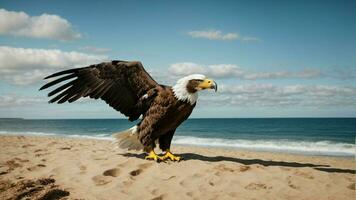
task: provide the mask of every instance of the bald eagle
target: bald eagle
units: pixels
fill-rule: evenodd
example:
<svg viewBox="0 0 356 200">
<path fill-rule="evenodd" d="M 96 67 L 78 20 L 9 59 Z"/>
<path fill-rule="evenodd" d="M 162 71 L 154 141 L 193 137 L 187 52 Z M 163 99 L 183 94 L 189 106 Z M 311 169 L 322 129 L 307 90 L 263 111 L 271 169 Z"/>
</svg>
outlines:
<svg viewBox="0 0 356 200">
<path fill-rule="evenodd" d="M 138 119 L 142 115 L 141 120 L 134 127 L 114 135 L 119 146 L 124 149 L 135 150 L 143 150 L 149 154 L 145 158 L 157 161 L 163 161 L 168 159 L 174 161 L 180 161 L 181 157 L 173 155 L 170 150 L 171 142 L 174 134 L 178 126 L 189 117 L 195 107 L 198 96 L 197 92 L 206 89 L 213 89 L 217 90 L 217 84 L 212 79 L 207 79 L 204 75 L 198 74 L 189 75 L 178 80 L 174 86 L 169 86 L 158 84 L 145 70 L 141 62 L 115 61 L 111 61 L 92 65 L 81 68 L 76 68 L 63 71 L 44 77 L 47 79 L 56 77 L 58 78 L 46 84 L 39 89 L 42 90 L 63 82 L 66 82 L 47 94 L 50 97 L 54 96 L 48 103 L 56 103 L 73 102 L 82 97 L 89 97 L 95 99 L 102 99 L 113 108 L 128 117 L 128 120 L 133 121 Z M 157 142 L 164 153 L 162 156 L 158 155 L 153 151 Z"/>
</svg>

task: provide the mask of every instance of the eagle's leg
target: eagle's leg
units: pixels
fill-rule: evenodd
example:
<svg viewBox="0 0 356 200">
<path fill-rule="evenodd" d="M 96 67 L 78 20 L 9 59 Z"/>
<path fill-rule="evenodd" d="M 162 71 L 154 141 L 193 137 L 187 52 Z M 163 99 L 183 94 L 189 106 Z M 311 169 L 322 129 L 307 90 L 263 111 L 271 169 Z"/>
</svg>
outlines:
<svg viewBox="0 0 356 200">
<path fill-rule="evenodd" d="M 173 155 L 170 150 L 171 143 L 175 130 L 171 130 L 159 138 L 159 143 L 160 149 L 166 153 L 161 157 L 163 161 L 169 159 L 173 161 L 180 161 L 182 158 L 178 156 Z"/>
<path fill-rule="evenodd" d="M 153 160 L 157 162 L 164 160 L 153 151 L 155 150 L 150 150 L 149 153 L 145 158 L 146 159 Z"/>
<path fill-rule="evenodd" d="M 147 131 L 147 126 L 146 129 L 142 130 L 141 128 L 141 132 L 139 135 L 139 139 L 141 143 L 142 145 L 143 143 L 144 148 L 143 150 L 149 155 L 145 156 L 145 159 L 157 161 L 156 162 L 162 161 L 162 158 L 156 154 L 154 150 L 156 145 L 155 143 L 155 139 L 152 139 L 151 134 L 149 133 L 151 133 L 149 129 Z"/>
<path fill-rule="evenodd" d="M 182 158 L 179 156 L 175 156 L 175 155 L 171 153 L 170 149 L 168 149 L 164 152 L 166 153 L 162 156 L 162 160 L 171 159 L 169 160 L 176 161 L 180 161 Z"/>
</svg>

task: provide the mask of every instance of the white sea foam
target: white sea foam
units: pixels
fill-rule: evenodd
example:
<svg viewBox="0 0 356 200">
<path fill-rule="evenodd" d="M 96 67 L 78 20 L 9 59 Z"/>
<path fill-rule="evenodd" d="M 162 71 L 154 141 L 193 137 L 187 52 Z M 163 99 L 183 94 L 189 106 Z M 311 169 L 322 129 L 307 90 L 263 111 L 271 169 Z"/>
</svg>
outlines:
<svg viewBox="0 0 356 200">
<path fill-rule="evenodd" d="M 319 141 L 315 142 L 309 141 L 277 140 L 258 140 L 236 139 L 208 138 L 204 138 L 189 136 L 176 136 L 172 139 L 174 144 L 200 146 L 213 147 L 230 148 L 250 150 L 296 153 L 300 154 L 319 155 L 344 156 L 356 156 L 356 145 L 347 143 L 338 143 L 330 141 Z M 76 138 L 83 138 L 104 140 L 108 140 L 112 141 L 114 140 L 111 136 L 111 134 L 105 134 L 85 135 L 75 134 L 69 135 L 56 133 L 34 132 L 0 131 L 0 135 L 26 135 L 49 136 L 56 136 Z"/>
<path fill-rule="evenodd" d="M 107 134 L 98 134 L 96 135 L 91 136 L 87 135 L 67 135 L 67 137 L 76 138 L 84 138 L 91 139 L 106 140 L 114 140 L 111 136 L 107 136 Z"/>
<path fill-rule="evenodd" d="M 315 142 L 305 141 L 278 140 L 256 140 L 234 139 L 208 138 L 203 138 L 187 136 L 176 136 L 173 141 L 174 144 L 186 145 L 220 147 L 253 150 L 279 152 L 284 152 L 304 154 L 317 155 L 345 156 L 352 156 L 356 155 L 356 144 L 341 143 L 337 143 L 329 141 L 319 141 Z"/>
<path fill-rule="evenodd" d="M 52 133 L 38 132 L 24 132 L 8 131 L 0 131 L 0 135 L 31 135 L 46 136 L 52 136 L 57 135 L 56 133 Z"/>
<path fill-rule="evenodd" d="M 87 135 L 83 135 L 75 134 L 69 135 L 57 133 L 53 133 L 35 132 L 25 132 L 7 131 L 0 131 L 0 135 L 24 135 L 43 136 L 58 136 L 62 137 L 81 138 L 93 139 L 106 140 L 113 140 L 113 139 L 110 134 L 103 134 Z"/>
</svg>

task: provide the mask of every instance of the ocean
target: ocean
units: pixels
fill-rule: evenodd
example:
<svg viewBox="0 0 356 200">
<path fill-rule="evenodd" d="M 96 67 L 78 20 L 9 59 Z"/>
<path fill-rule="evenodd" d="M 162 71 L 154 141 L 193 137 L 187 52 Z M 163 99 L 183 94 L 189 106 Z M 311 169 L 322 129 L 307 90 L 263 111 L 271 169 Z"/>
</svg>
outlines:
<svg viewBox="0 0 356 200">
<path fill-rule="evenodd" d="M 356 118 L 232 118 L 220 119 L 189 119 L 182 124 L 177 130 L 173 140 L 173 144 L 211 147 L 228 148 L 248 150 L 276 152 L 285 152 L 299 154 L 337 156 L 355 156 L 356 150 L 355 140 L 356 134 Z M 39 120 L 17 119 L 0 119 L 0 135 L 7 135 L 19 134 L 26 135 L 61 136 L 68 137 L 91 138 L 108 140 L 112 140 L 111 134 L 134 126 L 138 122 L 130 122 L 125 119 L 83 119 Z"/>
</svg>

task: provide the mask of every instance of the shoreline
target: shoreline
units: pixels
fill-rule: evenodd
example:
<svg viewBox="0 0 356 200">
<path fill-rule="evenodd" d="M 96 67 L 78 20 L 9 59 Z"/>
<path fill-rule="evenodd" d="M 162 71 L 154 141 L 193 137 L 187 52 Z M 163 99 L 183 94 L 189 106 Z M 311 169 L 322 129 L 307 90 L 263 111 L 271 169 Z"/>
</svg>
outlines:
<svg viewBox="0 0 356 200">
<path fill-rule="evenodd" d="M 0 153 L 0 195 L 1 199 L 14 198 L 31 190 L 36 191 L 30 194 L 31 199 L 37 199 L 46 195 L 55 195 L 72 199 L 189 199 L 336 199 L 355 199 L 355 161 L 349 157 L 313 156 L 271 152 L 243 151 L 233 149 L 172 145 L 173 153 L 183 156 L 184 160 L 180 162 L 167 162 L 157 163 L 145 160 L 143 153 L 130 151 L 128 152 L 114 148 L 110 141 L 81 138 L 73 138 L 53 136 L 1 136 L 0 145 L 3 149 Z M 27 185 L 32 187 L 23 187 Z"/>
<path fill-rule="evenodd" d="M 257 148 L 251 147 L 238 147 L 218 145 L 198 144 L 182 144 L 182 142 L 176 143 L 173 138 L 172 145 L 177 146 L 197 148 L 207 148 L 228 150 L 253 152 L 270 153 L 307 156 L 336 157 L 354 159 L 356 158 L 356 148 L 353 154 L 347 153 L 350 155 L 345 155 L 345 153 L 332 153 L 313 151 L 292 150 L 276 149 L 266 149 L 255 147 Z M 85 135 L 67 135 L 55 133 L 51 133 L 33 132 L 33 134 L 30 132 L 26 133 L 16 132 L 10 133 L 12 132 L 0 132 L 0 137 L 5 136 L 14 136 L 37 137 L 55 137 L 62 138 L 91 140 L 108 141 L 114 141 L 114 138 L 107 136 L 103 137 L 94 135 L 95 136 Z M 205 139 L 205 138 L 194 137 L 198 139 Z M 211 139 L 215 139 L 219 140 L 220 138 L 208 138 Z M 180 135 L 177 137 L 186 137 Z M 195 136 L 187 136 L 189 137 L 193 137 Z M 353 143 L 348 145 L 354 145 Z"/>
</svg>

